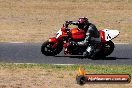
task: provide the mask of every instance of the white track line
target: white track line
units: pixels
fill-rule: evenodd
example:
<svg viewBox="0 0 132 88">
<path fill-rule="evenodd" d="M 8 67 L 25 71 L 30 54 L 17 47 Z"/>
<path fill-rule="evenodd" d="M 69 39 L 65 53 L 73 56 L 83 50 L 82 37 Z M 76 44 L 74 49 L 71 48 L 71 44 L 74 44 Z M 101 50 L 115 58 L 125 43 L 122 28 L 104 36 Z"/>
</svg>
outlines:
<svg viewBox="0 0 132 88">
<path fill-rule="evenodd" d="M 116 44 L 132 44 L 132 43 L 113 43 Z"/>
<path fill-rule="evenodd" d="M 8 43 L 19 43 L 17 44 L 22 43 L 27 43 L 25 42 L 7 42 Z M 116 44 L 132 44 L 132 43 L 113 43 Z M 5 43 L 6 43 L 6 42 L 5 42 Z"/>
<path fill-rule="evenodd" d="M 7 42 L 10 43 L 19 43 L 17 44 L 22 43 L 26 43 L 24 42 Z"/>
<path fill-rule="evenodd" d="M 30 64 L 28 65 L 32 64 L 30 65 L 35 65 L 39 63 L 8 63 L 11 64 L 17 64 L 15 65 L 22 64 Z M 66 65 L 70 65 L 68 66 L 72 65 L 76 65 L 74 64 L 49 64 L 52 65 L 63 65 L 61 66 Z"/>
</svg>

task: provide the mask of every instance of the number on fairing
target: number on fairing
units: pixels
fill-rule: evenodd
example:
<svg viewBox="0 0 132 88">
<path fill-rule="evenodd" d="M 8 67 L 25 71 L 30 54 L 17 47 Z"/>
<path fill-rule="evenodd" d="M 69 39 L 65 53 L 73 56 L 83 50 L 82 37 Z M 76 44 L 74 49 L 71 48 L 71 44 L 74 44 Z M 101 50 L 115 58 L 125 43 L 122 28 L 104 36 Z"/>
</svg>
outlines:
<svg viewBox="0 0 132 88">
<path fill-rule="evenodd" d="M 105 40 L 108 41 L 113 39 L 119 35 L 119 31 L 117 30 L 113 30 L 105 29 L 103 30 L 105 33 Z"/>
<path fill-rule="evenodd" d="M 56 38 L 58 38 L 61 34 L 62 36 L 62 33 L 61 28 L 56 34 Z"/>
</svg>

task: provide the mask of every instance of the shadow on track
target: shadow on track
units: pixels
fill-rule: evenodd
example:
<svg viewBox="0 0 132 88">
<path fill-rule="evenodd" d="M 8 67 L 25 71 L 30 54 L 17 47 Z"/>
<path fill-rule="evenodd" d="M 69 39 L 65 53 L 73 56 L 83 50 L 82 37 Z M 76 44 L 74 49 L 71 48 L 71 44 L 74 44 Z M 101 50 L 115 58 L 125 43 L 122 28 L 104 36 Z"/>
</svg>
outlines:
<svg viewBox="0 0 132 88">
<path fill-rule="evenodd" d="M 82 59 L 86 59 L 99 60 L 111 60 L 124 59 L 132 59 L 130 58 L 124 58 L 112 57 L 108 57 L 98 58 L 94 58 L 94 59 L 81 56 L 54 56 L 57 57 L 64 57 L 75 58 Z"/>
</svg>

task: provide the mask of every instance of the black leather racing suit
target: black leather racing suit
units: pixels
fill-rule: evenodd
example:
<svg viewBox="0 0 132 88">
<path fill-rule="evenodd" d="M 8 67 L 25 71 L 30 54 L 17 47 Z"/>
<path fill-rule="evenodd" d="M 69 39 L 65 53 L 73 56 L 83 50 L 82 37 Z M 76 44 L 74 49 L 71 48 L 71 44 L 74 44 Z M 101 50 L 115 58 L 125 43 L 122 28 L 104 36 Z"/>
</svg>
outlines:
<svg viewBox="0 0 132 88">
<path fill-rule="evenodd" d="M 79 42 L 76 42 L 72 41 L 69 43 L 74 44 L 81 46 L 87 46 L 87 47 L 86 51 L 82 54 L 85 56 L 91 56 L 92 54 L 95 50 L 97 46 L 95 45 L 97 45 L 101 42 L 100 35 L 100 34 L 95 25 L 91 23 L 83 24 L 79 24 L 78 22 L 74 21 L 68 21 L 67 23 L 67 20 L 65 25 L 67 28 L 69 24 L 77 25 L 79 29 L 83 29 L 87 31 L 86 34 L 86 36 L 84 40 Z M 91 46 L 89 46 L 87 45 L 91 44 Z"/>
</svg>

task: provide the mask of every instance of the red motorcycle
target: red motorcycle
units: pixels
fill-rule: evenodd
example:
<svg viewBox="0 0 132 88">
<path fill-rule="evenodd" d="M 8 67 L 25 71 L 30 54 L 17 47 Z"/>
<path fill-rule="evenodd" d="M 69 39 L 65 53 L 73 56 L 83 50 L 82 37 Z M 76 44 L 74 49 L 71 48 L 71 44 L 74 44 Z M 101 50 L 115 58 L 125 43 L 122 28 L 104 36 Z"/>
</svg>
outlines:
<svg viewBox="0 0 132 88">
<path fill-rule="evenodd" d="M 67 46 L 67 45 L 70 40 L 78 42 L 84 40 L 86 35 L 85 36 L 86 32 L 84 30 L 80 29 L 79 29 L 76 27 L 70 28 L 70 31 L 66 31 L 66 28 L 65 30 L 64 26 L 56 33 L 56 37 L 50 38 L 42 44 L 41 49 L 42 54 L 46 55 L 47 56 L 54 56 L 60 53 L 63 49 L 63 46 L 66 50 Z M 114 30 L 104 29 L 103 30 L 99 30 L 101 39 L 101 43 L 98 45 L 97 49 L 99 49 L 99 51 L 100 52 L 96 53 L 96 57 L 104 57 L 109 55 L 113 52 L 114 48 L 114 44 L 111 40 L 118 36 L 119 35 L 119 31 L 118 30 Z M 89 46 L 83 46 L 85 47 L 73 45 L 68 51 L 68 54 L 73 55 L 82 55 L 83 53 L 84 51 L 85 53 L 86 48 L 91 46 L 89 43 Z"/>
</svg>

